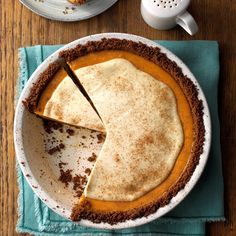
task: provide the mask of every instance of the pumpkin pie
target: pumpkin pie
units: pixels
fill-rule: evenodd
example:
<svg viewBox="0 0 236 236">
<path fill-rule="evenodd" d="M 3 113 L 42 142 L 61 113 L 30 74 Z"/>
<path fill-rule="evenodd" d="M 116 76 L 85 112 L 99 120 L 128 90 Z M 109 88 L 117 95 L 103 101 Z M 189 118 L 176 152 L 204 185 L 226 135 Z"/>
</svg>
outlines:
<svg viewBox="0 0 236 236">
<path fill-rule="evenodd" d="M 139 218 L 156 212 L 158 208 L 165 206 L 186 184 L 190 179 L 198 163 L 203 147 L 205 130 L 203 122 L 203 108 L 202 101 L 198 99 L 198 93 L 196 87 L 188 77 L 184 75 L 176 63 L 172 61 L 156 47 L 150 47 L 144 44 L 122 39 L 104 39 L 100 41 L 92 41 L 61 52 L 60 57 L 64 57 L 83 85 L 100 115 L 101 120 L 59 64 L 53 63 L 40 75 L 38 81 L 32 86 L 30 95 L 24 102 L 30 112 L 42 117 L 71 125 L 99 131 L 105 134 L 106 138 L 82 195 L 72 210 L 71 219 L 75 221 L 82 219 L 87 219 L 97 223 L 102 222 L 114 224 L 131 219 Z"/>
<path fill-rule="evenodd" d="M 87 0 L 67 0 L 73 4 L 84 4 L 86 1 Z"/>
</svg>

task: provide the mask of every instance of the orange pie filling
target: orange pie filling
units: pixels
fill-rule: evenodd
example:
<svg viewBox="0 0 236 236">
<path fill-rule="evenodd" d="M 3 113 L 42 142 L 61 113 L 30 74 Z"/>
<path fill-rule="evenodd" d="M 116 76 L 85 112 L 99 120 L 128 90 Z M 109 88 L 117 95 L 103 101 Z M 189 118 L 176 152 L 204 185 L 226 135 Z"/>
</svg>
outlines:
<svg viewBox="0 0 236 236">
<path fill-rule="evenodd" d="M 119 211 L 119 212 L 131 210 L 145 205 L 158 200 L 172 186 L 177 183 L 189 160 L 191 154 L 191 150 L 194 139 L 193 120 L 189 104 L 182 90 L 170 74 L 165 71 L 159 66 L 141 57 L 127 51 L 115 50 L 103 50 L 105 51 L 96 52 L 80 57 L 70 63 L 72 69 L 76 70 L 83 67 L 92 65 L 117 58 L 124 58 L 131 62 L 136 68 L 149 74 L 156 79 L 166 84 L 171 88 L 175 95 L 178 113 L 181 121 L 184 135 L 184 140 L 182 148 L 171 172 L 167 178 L 158 186 L 141 197 L 133 201 L 116 202 L 96 200 L 95 199 L 87 198 L 83 195 L 80 199 L 80 203 L 87 201 L 90 203 L 90 210 L 97 212 L 110 212 Z M 42 94 L 35 112 L 37 114 L 42 115 L 45 107 L 53 92 L 57 87 L 58 85 L 67 75 L 65 71 L 61 69 L 56 74 L 53 79 L 45 89 Z"/>
</svg>

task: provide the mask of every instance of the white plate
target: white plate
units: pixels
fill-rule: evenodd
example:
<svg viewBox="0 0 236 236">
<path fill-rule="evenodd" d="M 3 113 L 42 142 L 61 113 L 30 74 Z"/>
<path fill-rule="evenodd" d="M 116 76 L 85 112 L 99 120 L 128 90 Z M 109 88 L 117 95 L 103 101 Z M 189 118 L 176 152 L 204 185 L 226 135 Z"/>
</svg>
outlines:
<svg viewBox="0 0 236 236">
<path fill-rule="evenodd" d="M 74 5 L 70 3 L 66 0 L 20 0 L 20 2 L 35 13 L 49 19 L 61 21 L 78 21 L 87 19 L 95 16 L 103 12 L 109 8 L 119 0 L 88 0 L 86 4 L 80 5 Z"/>
<path fill-rule="evenodd" d="M 20 164 L 22 171 L 33 190 L 45 204 L 63 217 L 69 218 L 71 213 L 72 204 L 78 200 L 75 196 L 71 185 L 65 189 L 63 184 L 58 180 L 59 170 L 57 166 L 59 161 L 68 162 L 66 168 L 73 169 L 73 173 L 81 173 L 89 164 L 87 158 L 93 152 L 98 154 L 102 144 L 98 144 L 96 139 L 91 138 L 91 134 L 89 130 L 75 129 L 75 135 L 68 139 L 67 134 L 56 131 L 57 140 L 62 140 L 66 145 L 66 149 L 54 156 L 46 155 L 43 139 L 53 139 L 44 132 L 41 119 L 30 113 L 21 102 L 28 97 L 33 83 L 36 82 L 40 74 L 47 68 L 49 64 L 57 59 L 60 51 L 73 48 L 78 44 L 84 44 L 89 41 L 101 40 L 103 38 L 112 38 L 127 39 L 138 42 L 140 41 L 148 46 L 159 47 L 163 53 L 166 53 L 169 58 L 177 63 L 182 69 L 183 73 L 189 77 L 197 87 L 199 91 L 198 97 L 203 101 L 204 110 L 205 140 L 203 151 L 198 164 L 190 180 L 182 190 L 171 200 L 169 204 L 158 209 L 154 214 L 144 217 L 112 225 L 105 223 L 96 224 L 87 220 L 81 220 L 79 224 L 85 226 L 107 229 L 118 229 L 132 227 L 144 224 L 160 217 L 167 213 L 183 200 L 195 185 L 204 169 L 209 154 L 211 139 L 211 129 L 210 116 L 207 103 L 204 95 L 196 79 L 184 63 L 178 58 L 165 48 L 157 44 L 152 41 L 135 35 L 115 33 L 106 33 L 89 36 L 79 39 L 66 45 L 47 58 L 35 71 L 27 83 L 20 97 L 16 110 L 14 125 L 14 140 L 17 159 Z M 96 133 L 92 133 L 92 135 L 96 137 Z M 85 140 L 83 136 L 89 137 Z M 84 142 L 84 145 L 77 145 Z M 79 158 L 79 164 L 77 161 Z"/>
</svg>

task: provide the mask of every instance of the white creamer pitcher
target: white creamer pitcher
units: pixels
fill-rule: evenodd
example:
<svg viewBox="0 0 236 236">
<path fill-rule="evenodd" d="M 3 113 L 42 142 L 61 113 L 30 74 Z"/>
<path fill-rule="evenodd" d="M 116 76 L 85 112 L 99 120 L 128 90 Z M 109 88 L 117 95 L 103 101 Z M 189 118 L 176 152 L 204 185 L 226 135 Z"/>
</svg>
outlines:
<svg viewBox="0 0 236 236">
<path fill-rule="evenodd" d="M 163 30 L 171 29 L 177 25 L 179 25 L 187 31 L 190 35 L 194 35 L 198 31 L 198 27 L 193 17 L 189 14 L 187 10 L 186 10 L 190 3 L 190 0 L 141 0 L 141 13 L 143 18 L 147 24 L 156 29 Z"/>
</svg>

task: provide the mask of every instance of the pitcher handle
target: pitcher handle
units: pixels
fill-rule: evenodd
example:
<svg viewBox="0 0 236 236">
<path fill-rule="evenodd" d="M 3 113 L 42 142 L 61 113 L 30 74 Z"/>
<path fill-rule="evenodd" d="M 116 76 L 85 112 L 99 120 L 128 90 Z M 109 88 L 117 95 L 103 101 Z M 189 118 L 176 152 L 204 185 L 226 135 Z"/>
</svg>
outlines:
<svg viewBox="0 0 236 236">
<path fill-rule="evenodd" d="M 196 34 L 198 30 L 198 26 L 196 22 L 190 13 L 186 11 L 187 12 L 185 12 L 181 15 L 177 16 L 177 17 L 176 21 L 178 25 L 179 25 L 186 31 L 191 35 L 192 35 Z"/>
</svg>

